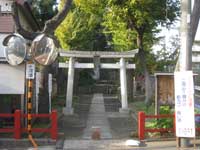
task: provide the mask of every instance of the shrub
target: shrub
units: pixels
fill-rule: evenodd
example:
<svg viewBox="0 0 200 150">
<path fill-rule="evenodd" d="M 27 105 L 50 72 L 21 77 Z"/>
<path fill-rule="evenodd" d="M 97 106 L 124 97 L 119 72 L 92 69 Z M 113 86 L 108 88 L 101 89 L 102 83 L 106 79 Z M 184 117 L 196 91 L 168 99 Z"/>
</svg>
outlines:
<svg viewBox="0 0 200 150">
<path fill-rule="evenodd" d="M 173 128 L 173 118 L 162 118 L 160 119 L 154 119 L 151 123 L 150 121 L 147 125 L 147 127 L 154 128 Z M 160 109 L 160 114 L 173 114 L 173 112 L 171 108 L 169 107 L 171 106 L 161 106 Z"/>
</svg>

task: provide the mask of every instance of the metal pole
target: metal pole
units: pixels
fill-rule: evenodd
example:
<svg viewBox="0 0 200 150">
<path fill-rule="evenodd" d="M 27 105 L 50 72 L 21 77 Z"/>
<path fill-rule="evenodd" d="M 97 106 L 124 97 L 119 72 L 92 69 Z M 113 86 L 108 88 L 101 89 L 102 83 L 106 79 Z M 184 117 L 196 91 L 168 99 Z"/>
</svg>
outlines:
<svg viewBox="0 0 200 150">
<path fill-rule="evenodd" d="M 36 90 L 35 95 L 36 93 L 35 97 L 36 95 L 36 114 L 38 114 L 39 110 L 39 96 L 38 98 L 39 94 L 39 90 L 40 78 L 40 73 L 39 72 L 35 72 L 37 73 L 34 75 L 36 75 L 35 79 L 36 87 L 35 85 L 36 89 L 35 87 Z"/>
<path fill-rule="evenodd" d="M 48 74 L 48 86 L 49 100 L 49 113 L 51 113 L 52 105 L 51 100 L 52 102 L 51 98 L 52 90 L 52 74 Z"/>
<path fill-rule="evenodd" d="M 27 102 L 27 112 L 28 118 L 27 116 L 28 123 L 28 127 L 27 125 L 28 130 L 28 134 L 31 134 L 32 127 L 31 123 L 32 124 L 31 122 L 32 118 L 31 114 L 32 110 L 32 90 L 33 80 L 31 79 L 26 80 L 28 81 L 28 87 Z"/>
<path fill-rule="evenodd" d="M 51 93 L 49 91 L 49 114 L 50 114 L 52 109 L 51 98 Z"/>
<path fill-rule="evenodd" d="M 33 64 L 34 63 L 30 60 L 26 65 L 26 73 L 27 89 L 27 124 L 28 134 L 30 135 L 32 131 L 32 102 L 33 88 L 34 72 L 34 68 L 28 66 Z"/>
<path fill-rule="evenodd" d="M 26 65 L 26 75 L 27 87 L 28 85 L 27 90 L 27 123 L 28 137 L 31 142 L 32 142 L 33 146 L 37 149 L 37 145 L 34 140 L 32 136 L 32 103 L 33 89 L 34 91 L 33 87 L 33 83 L 35 75 L 34 72 L 35 74 L 35 67 L 32 60 L 30 60 Z"/>
<path fill-rule="evenodd" d="M 180 53 L 179 66 L 178 71 L 181 71 L 192 70 L 192 52 L 190 44 L 191 44 L 190 39 L 191 38 L 189 33 L 190 29 L 190 23 L 191 17 L 190 19 L 191 13 L 191 0 L 182 0 L 181 3 L 181 14 L 181 46 Z M 189 147 L 190 143 L 190 142 L 189 138 L 181 138 L 181 139 L 180 143 L 181 147 Z"/>
</svg>

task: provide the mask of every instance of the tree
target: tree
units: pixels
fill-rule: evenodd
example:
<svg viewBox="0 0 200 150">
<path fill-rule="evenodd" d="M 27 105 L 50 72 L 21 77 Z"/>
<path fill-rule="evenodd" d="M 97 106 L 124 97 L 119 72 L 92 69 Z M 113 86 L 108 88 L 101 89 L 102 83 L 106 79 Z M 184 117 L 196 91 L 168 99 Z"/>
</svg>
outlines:
<svg viewBox="0 0 200 150">
<path fill-rule="evenodd" d="M 160 40 L 158 45 L 161 46 L 161 49 L 158 50 L 155 55 L 154 60 L 156 60 L 156 70 L 158 71 L 171 72 L 175 69 L 176 61 L 177 63 L 180 47 L 180 37 L 177 35 L 173 36 L 171 36 L 169 42 L 168 47 L 166 44 L 164 39 Z"/>
<path fill-rule="evenodd" d="M 42 26 L 44 26 L 45 21 L 46 21 L 50 19 L 58 13 L 57 7 L 57 3 L 56 0 L 33 0 L 31 3 L 32 8 L 33 12 L 34 15 L 37 20 L 40 24 Z"/>
<path fill-rule="evenodd" d="M 106 50 L 107 46 L 105 34 L 104 36 L 103 32 L 103 28 L 101 24 L 105 7 L 106 5 L 105 1 L 99 0 L 75 0 L 71 10 L 68 15 L 62 23 L 55 32 L 58 39 L 61 45 L 61 47 L 67 50 L 77 50 L 98 51 L 102 51 Z M 92 73 L 90 69 L 85 71 L 80 69 L 76 71 L 75 77 L 76 79 L 74 85 L 75 87 L 82 83 L 78 81 L 81 81 L 87 79 L 91 80 L 92 84 L 94 82 L 92 78 L 93 71 Z M 59 4 L 59 9 L 63 8 L 64 1 L 62 0 L 60 6 Z M 86 59 L 80 59 L 77 61 L 89 61 Z"/>
<path fill-rule="evenodd" d="M 23 36 L 23 37 L 27 39 L 32 40 L 37 36 L 40 34 L 44 33 L 53 36 L 54 34 L 54 32 L 56 29 L 65 18 L 67 15 L 71 7 L 72 3 L 73 0 L 65 0 L 64 6 L 63 6 L 62 10 L 61 10 L 54 16 L 50 19 L 45 22 L 44 28 L 40 31 L 36 32 L 38 33 L 27 31 L 29 30 L 24 29 L 20 22 L 18 11 L 19 7 L 18 6 L 22 5 L 27 3 L 27 1 L 21 2 L 22 1 L 17 1 L 13 2 L 13 8 L 12 13 L 13 11 L 13 17 L 16 27 L 17 32 Z"/>
<path fill-rule="evenodd" d="M 39 15 L 41 15 L 41 17 L 39 17 L 41 22 L 45 21 L 44 26 L 42 30 L 37 32 L 32 32 L 22 27 L 20 20 L 20 16 L 18 12 L 18 8 L 19 10 L 21 6 L 27 5 L 27 1 L 14 1 L 13 4 L 13 18 L 15 22 L 17 32 L 22 35 L 25 39 L 32 40 L 36 39 L 34 38 L 40 34 L 45 34 L 51 37 L 55 36 L 54 35 L 54 32 L 55 30 L 58 26 L 64 19 L 67 15 L 71 7 L 72 3 L 73 0 L 66 0 L 64 4 L 62 11 L 61 9 L 54 17 L 53 10 L 53 5 L 55 4 L 55 0 L 49 0 L 41 1 L 43 0 L 39 1 L 35 1 L 35 6 L 36 8 L 39 7 L 38 10 Z M 48 75 L 49 68 L 43 66 L 42 69 L 41 69 L 44 75 L 43 86 L 46 87 L 47 87 Z M 43 88 L 42 91 L 43 89 L 42 95 L 43 101 L 40 101 L 46 106 L 46 103 L 43 102 L 48 100 L 48 95 L 47 89 L 49 88 Z M 48 14 L 44 14 L 45 11 L 47 11 L 47 9 L 51 11 L 52 14 L 46 15 Z M 47 107 L 43 107 L 46 108 L 48 108 Z M 37 2 L 37 6 L 36 4 Z"/>
<path fill-rule="evenodd" d="M 127 43 L 128 44 L 132 41 L 132 47 L 136 47 L 139 48 L 138 59 L 139 57 L 140 66 L 143 70 L 145 77 L 145 92 L 146 98 L 145 102 L 148 103 L 149 99 L 149 95 L 148 90 L 150 87 L 149 76 L 149 72 L 147 66 L 148 62 L 147 60 L 147 56 L 149 53 L 150 47 L 152 46 L 154 38 L 154 33 L 158 25 L 168 25 L 172 24 L 174 20 L 178 17 L 179 13 L 179 1 L 177 0 L 138 0 L 128 0 L 124 1 L 120 0 L 108 0 L 107 11 L 104 18 L 105 20 L 103 24 L 106 28 L 106 32 L 114 38 L 118 35 L 124 33 L 120 33 L 120 29 L 121 31 L 125 30 L 124 35 L 126 35 L 126 39 L 129 39 Z M 112 40 L 113 44 L 116 45 L 118 44 L 116 40 Z M 116 27 L 116 25 L 122 27 L 123 29 Z M 168 13 L 166 14 L 166 9 Z"/>
<path fill-rule="evenodd" d="M 105 49 L 106 44 L 106 40 L 104 35 L 102 32 L 102 27 L 101 25 L 104 7 L 105 7 L 105 3 L 100 0 L 75 0 L 74 3 L 73 7 L 69 13 L 69 14 L 58 28 L 56 31 L 56 35 L 60 42 L 62 48 L 69 49 L 74 50 L 72 49 L 85 50 L 98 50 L 100 51 Z M 61 3 L 61 9 L 63 3 Z"/>
</svg>

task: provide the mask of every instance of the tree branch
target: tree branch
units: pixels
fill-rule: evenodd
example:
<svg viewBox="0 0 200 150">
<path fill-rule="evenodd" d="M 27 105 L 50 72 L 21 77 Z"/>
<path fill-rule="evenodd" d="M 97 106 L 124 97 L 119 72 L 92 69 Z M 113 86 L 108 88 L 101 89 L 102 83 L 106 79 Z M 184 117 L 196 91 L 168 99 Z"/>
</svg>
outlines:
<svg viewBox="0 0 200 150">
<path fill-rule="evenodd" d="M 46 20 L 45 26 L 42 32 L 31 32 L 23 28 L 23 27 L 20 22 L 18 10 L 21 5 L 23 5 L 20 0 L 15 0 L 17 1 L 14 1 L 12 6 L 13 10 L 13 18 L 16 25 L 16 29 L 18 33 L 22 35 L 23 37 L 27 39 L 32 40 L 37 36 L 42 33 L 44 33 L 48 34 L 53 35 L 55 30 L 65 18 L 67 15 L 70 9 L 73 0 L 66 0 L 65 4 L 62 10 L 55 16 L 51 19 L 47 21 Z"/>
<path fill-rule="evenodd" d="M 20 23 L 19 15 L 18 10 L 19 5 L 18 4 L 17 2 L 13 2 L 12 9 L 13 14 L 12 14 L 16 27 L 17 32 L 23 36 L 25 38 L 31 40 L 32 40 L 40 33 L 35 33 L 25 30 L 21 24 Z"/>
<path fill-rule="evenodd" d="M 138 30 L 138 27 L 136 26 L 134 18 L 129 16 L 128 19 L 128 23 L 129 27 L 133 30 L 133 29 Z"/>
<path fill-rule="evenodd" d="M 45 33 L 52 34 L 60 24 L 64 20 L 68 13 L 72 4 L 72 1 L 74 0 L 66 0 L 65 4 L 62 10 L 55 16 L 51 19 L 47 21 L 46 20 L 45 26 L 42 32 Z"/>
</svg>

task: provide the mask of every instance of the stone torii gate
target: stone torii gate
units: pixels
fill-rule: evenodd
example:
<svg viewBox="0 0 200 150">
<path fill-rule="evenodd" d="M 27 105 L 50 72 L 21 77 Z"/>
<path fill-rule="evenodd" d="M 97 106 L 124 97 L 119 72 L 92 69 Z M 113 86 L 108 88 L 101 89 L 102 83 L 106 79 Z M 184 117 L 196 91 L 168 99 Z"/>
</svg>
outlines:
<svg viewBox="0 0 200 150">
<path fill-rule="evenodd" d="M 138 51 L 138 49 L 133 50 L 124 52 L 112 52 L 106 51 L 108 52 L 102 51 L 60 51 L 59 53 L 61 57 L 67 57 L 69 58 L 69 62 L 64 62 L 66 63 L 60 62 L 59 64 L 59 68 L 68 68 L 68 80 L 67 84 L 66 101 L 66 105 L 63 109 L 63 114 L 67 115 L 72 114 L 73 114 L 72 102 L 73 96 L 73 92 L 74 74 L 75 68 L 80 68 L 87 69 L 85 68 L 91 69 L 95 69 L 96 65 L 97 64 L 91 63 L 80 63 L 75 61 L 75 58 L 92 58 L 97 57 L 106 59 L 107 58 L 118 58 L 120 59 L 119 63 L 100 63 L 99 66 L 102 69 L 120 69 L 120 77 L 121 97 L 121 107 L 119 111 L 122 113 L 126 113 L 130 110 L 128 110 L 127 91 L 126 69 L 133 69 L 135 68 L 135 64 L 130 64 L 126 63 L 125 58 L 133 58 Z"/>
</svg>

